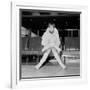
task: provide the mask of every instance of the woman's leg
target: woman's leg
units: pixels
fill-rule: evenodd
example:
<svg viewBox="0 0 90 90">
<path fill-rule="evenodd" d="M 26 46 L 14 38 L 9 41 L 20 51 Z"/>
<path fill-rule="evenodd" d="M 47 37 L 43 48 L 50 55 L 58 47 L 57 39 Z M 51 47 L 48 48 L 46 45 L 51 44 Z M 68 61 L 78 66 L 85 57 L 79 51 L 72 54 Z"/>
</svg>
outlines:
<svg viewBox="0 0 90 90">
<path fill-rule="evenodd" d="M 43 52 L 51 48 L 51 45 L 49 44 L 43 47 L 45 48 L 42 49 L 42 53 Z"/>
<path fill-rule="evenodd" d="M 52 48 L 52 51 L 56 59 L 62 68 L 65 69 L 66 67 L 62 62 L 58 54 L 58 53 L 55 48 Z"/>
<path fill-rule="evenodd" d="M 51 50 L 52 49 L 48 49 L 44 54 L 42 58 L 39 63 L 35 66 L 37 70 L 38 69 L 39 69 L 46 60 Z"/>
</svg>

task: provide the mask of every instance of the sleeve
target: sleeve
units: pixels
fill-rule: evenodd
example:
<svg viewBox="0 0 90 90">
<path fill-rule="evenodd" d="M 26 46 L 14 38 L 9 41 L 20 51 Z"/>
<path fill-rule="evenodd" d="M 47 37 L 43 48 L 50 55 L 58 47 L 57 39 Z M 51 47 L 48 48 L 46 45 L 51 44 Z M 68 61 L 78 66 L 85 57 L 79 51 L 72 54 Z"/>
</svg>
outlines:
<svg viewBox="0 0 90 90">
<path fill-rule="evenodd" d="M 55 32 L 56 42 L 55 41 L 56 45 L 57 46 L 59 47 L 61 43 L 59 36 L 58 30 L 55 28 Z"/>
<path fill-rule="evenodd" d="M 48 44 L 48 34 L 46 29 L 46 32 L 43 34 L 41 43 L 44 47 L 45 46 Z"/>
</svg>

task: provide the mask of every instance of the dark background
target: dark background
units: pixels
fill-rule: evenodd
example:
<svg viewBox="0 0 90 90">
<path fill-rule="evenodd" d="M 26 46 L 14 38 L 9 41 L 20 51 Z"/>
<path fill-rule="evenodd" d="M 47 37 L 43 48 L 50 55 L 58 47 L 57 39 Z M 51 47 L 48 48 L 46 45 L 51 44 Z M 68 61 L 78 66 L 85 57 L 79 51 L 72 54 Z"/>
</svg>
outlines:
<svg viewBox="0 0 90 90">
<path fill-rule="evenodd" d="M 22 19 L 21 24 L 22 26 L 33 31 L 33 32 L 37 34 L 38 30 L 40 31 L 40 35 L 41 37 L 44 31 L 45 33 L 45 31 L 47 27 L 49 22 L 54 22 L 56 27 L 60 33 L 60 36 L 66 36 L 70 35 L 70 32 L 68 32 L 64 29 L 76 29 L 80 30 L 80 12 L 73 12 L 59 11 L 48 11 L 34 10 L 27 10 L 23 9 L 25 10 L 21 10 L 21 21 Z M 74 35 L 72 36 L 78 36 L 78 31 L 74 31 Z"/>
</svg>

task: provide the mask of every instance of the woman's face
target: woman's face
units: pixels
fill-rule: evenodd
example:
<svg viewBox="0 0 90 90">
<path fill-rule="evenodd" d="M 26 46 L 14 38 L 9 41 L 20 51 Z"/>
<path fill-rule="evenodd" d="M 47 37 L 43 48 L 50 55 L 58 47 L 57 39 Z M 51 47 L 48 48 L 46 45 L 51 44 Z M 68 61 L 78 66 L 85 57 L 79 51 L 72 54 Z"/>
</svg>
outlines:
<svg viewBox="0 0 90 90">
<path fill-rule="evenodd" d="M 50 29 L 49 30 L 51 33 L 54 32 L 54 26 L 50 24 L 49 27 Z"/>
</svg>

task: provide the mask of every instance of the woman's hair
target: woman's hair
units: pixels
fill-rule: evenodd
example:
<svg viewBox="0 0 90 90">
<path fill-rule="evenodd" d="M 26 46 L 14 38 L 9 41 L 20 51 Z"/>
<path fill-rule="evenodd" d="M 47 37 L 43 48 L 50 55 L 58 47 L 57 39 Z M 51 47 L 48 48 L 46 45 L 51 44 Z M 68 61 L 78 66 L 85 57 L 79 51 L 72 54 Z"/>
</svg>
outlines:
<svg viewBox="0 0 90 90">
<path fill-rule="evenodd" d="M 51 26 L 55 27 L 55 24 L 52 22 L 51 21 L 48 25 L 48 26 L 53 25 Z"/>
</svg>

